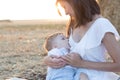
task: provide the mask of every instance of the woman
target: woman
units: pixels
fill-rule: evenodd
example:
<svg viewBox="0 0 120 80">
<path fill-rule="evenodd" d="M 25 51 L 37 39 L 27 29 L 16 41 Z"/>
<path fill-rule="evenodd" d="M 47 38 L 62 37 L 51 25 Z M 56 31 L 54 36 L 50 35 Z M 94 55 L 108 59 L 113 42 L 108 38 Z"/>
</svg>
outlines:
<svg viewBox="0 0 120 80">
<path fill-rule="evenodd" d="M 55 68 L 59 68 L 65 66 L 64 63 L 78 68 L 82 68 L 85 69 L 84 71 L 88 76 L 90 80 L 101 80 L 102 77 L 102 80 L 118 80 L 118 75 L 112 72 L 120 72 L 120 47 L 117 41 L 120 38 L 118 33 L 114 27 L 108 19 L 102 17 L 100 13 L 100 9 L 99 6 L 95 0 L 57 0 L 56 3 L 57 5 L 58 3 L 64 8 L 66 15 L 70 15 L 70 21 L 67 28 L 67 35 L 69 38 L 69 42 L 71 46 L 71 50 L 74 52 L 62 57 L 62 61 L 58 62 L 55 62 L 51 61 L 51 58 L 56 57 L 57 59 L 57 56 L 45 57 L 45 63 L 49 66 Z M 106 52 L 111 56 L 111 57 L 113 61 L 111 62 L 107 62 L 105 58 Z"/>
</svg>

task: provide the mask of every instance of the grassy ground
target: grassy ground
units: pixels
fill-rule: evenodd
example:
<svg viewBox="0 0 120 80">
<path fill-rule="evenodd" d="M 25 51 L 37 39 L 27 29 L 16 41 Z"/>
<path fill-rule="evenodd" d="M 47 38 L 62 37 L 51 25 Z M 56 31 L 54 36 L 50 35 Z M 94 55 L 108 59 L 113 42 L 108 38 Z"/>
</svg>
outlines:
<svg viewBox="0 0 120 80">
<path fill-rule="evenodd" d="M 57 24 L 53 25 L 53 24 L 42 24 L 40 25 L 26 25 L 8 26 L 0 26 L 0 80 L 5 80 L 7 78 L 16 76 L 18 77 L 22 77 L 26 78 L 30 80 L 38 80 L 39 77 L 43 78 L 45 76 L 46 72 L 46 67 L 43 63 L 43 59 L 45 52 L 43 49 L 43 46 L 42 46 L 47 35 L 57 32 L 63 32 L 65 27 L 64 26 L 66 25 L 62 24 L 63 25 Z"/>
<path fill-rule="evenodd" d="M 43 24 L 39 25 L 21 25 L 13 26 L 15 25 L 5 26 L 0 26 L 0 80 L 5 80 L 7 78 L 14 77 L 14 76 L 28 79 L 29 80 L 39 80 L 39 78 L 41 78 L 40 80 L 45 80 L 46 69 L 46 65 L 44 65 L 43 60 L 44 55 L 45 57 L 45 52 L 42 46 L 46 37 L 47 36 L 53 33 L 58 32 L 65 32 L 65 24 Z"/>
</svg>

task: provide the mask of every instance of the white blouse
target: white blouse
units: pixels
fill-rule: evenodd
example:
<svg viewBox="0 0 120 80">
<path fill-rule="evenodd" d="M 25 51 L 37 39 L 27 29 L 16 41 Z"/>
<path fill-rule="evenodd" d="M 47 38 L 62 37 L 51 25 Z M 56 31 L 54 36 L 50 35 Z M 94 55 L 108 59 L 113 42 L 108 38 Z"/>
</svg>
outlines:
<svg viewBox="0 0 120 80">
<path fill-rule="evenodd" d="M 104 18 L 98 18 L 92 25 L 89 29 L 85 34 L 81 40 L 77 43 L 73 40 L 72 35 L 71 33 L 69 40 L 69 45 L 70 43 L 71 47 L 72 52 L 76 52 L 80 54 L 81 57 L 85 60 L 96 62 L 106 62 L 106 51 L 107 51 L 102 43 L 102 40 L 104 36 L 107 32 L 110 32 L 114 34 L 117 40 L 119 40 L 120 38 L 120 37 L 116 29 L 115 28 L 108 19 Z M 91 80 L 101 80 L 102 77 L 102 80 L 117 80 L 118 77 L 120 77 L 116 74 L 112 72 L 99 71 L 95 70 L 86 69 L 85 71 L 88 76 L 90 79 Z"/>
</svg>

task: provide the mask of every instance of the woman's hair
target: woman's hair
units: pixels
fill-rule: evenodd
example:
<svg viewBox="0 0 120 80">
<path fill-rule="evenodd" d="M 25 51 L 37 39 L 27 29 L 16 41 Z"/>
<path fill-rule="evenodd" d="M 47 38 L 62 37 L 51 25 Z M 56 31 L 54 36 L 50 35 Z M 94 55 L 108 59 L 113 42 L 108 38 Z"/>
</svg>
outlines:
<svg viewBox="0 0 120 80">
<path fill-rule="evenodd" d="M 67 26 L 68 26 L 67 29 L 67 35 L 69 36 L 70 35 L 70 31 L 72 31 L 69 29 L 73 28 L 73 29 L 78 27 L 82 25 L 84 25 L 89 22 L 92 21 L 94 15 L 102 13 L 100 12 L 100 8 L 97 2 L 95 1 L 97 0 L 57 0 L 56 2 L 56 6 L 58 2 L 59 3 L 61 1 L 65 1 L 69 3 L 73 9 L 75 14 L 75 21 L 74 21 L 71 19 Z"/>
</svg>

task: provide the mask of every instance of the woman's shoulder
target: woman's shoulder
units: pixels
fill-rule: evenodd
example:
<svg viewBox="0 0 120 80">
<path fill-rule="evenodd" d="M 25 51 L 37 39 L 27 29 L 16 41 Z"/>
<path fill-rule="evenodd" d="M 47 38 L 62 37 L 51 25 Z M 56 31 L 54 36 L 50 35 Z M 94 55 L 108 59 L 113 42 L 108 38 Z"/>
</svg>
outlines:
<svg viewBox="0 0 120 80">
<path fill-rule="evenodd" d="M 109 21 L 108 19 L 104 17 L 101 17 L 95 20 L 97 21 L 94 22 L 99 23 L 103 23 L 101 24 L 106 23 L 110 23 L 110 19 Z"/>
<path fill-rule="evenodd" d="M 95 21 L 93 26 L 96 26 L 93 28 L 98 29 L 104 29 L 111 28 L 115 27 L 111 22 L 109 19 L 102 17 L 99 18 L 95 20 L 97 21 Z"/>
</svg>

